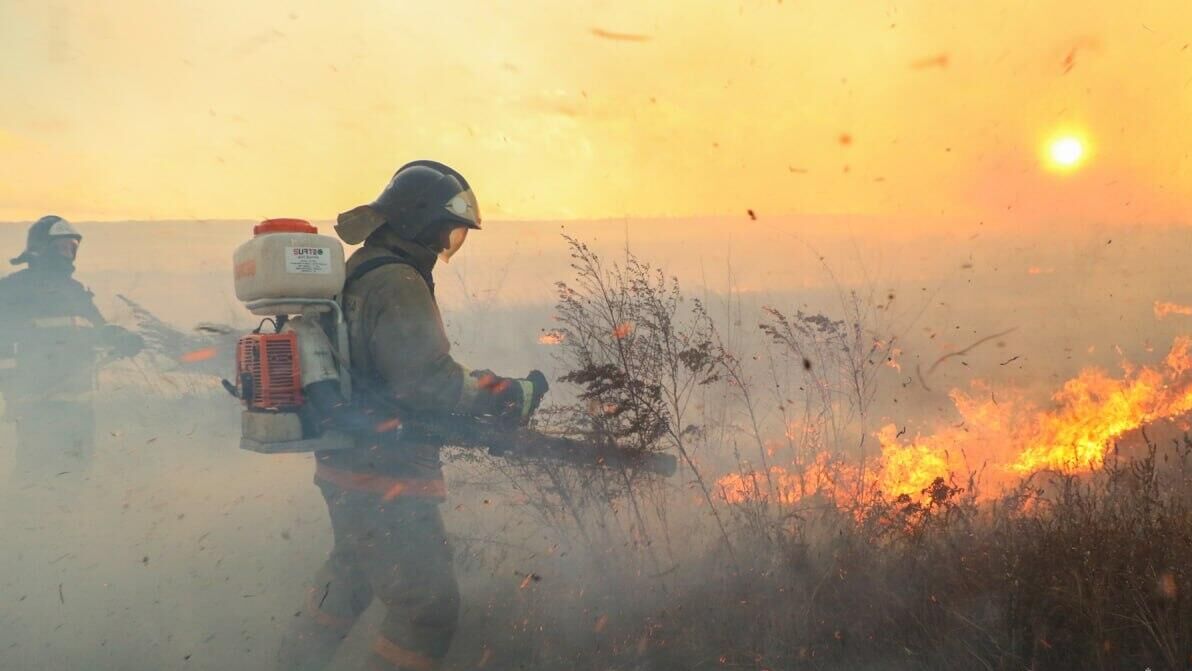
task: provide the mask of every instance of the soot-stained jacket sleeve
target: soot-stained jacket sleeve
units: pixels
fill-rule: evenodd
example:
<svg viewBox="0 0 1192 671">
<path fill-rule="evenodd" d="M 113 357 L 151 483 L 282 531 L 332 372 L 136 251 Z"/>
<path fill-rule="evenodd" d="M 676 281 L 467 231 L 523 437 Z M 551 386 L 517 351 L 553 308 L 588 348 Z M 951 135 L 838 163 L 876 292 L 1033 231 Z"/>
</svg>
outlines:
<svg viewBox="0 0 1192 671">
<path fill-rule="evenodd" d="M 95 304 L 93 293 L 81 284 L 76 281 L 74 284 L 77 294 L 76 305 L 78 315 L 90 321 L 94 327 L 100 327 L 106 325 L 107 321 L 102 315 Z"/>
</svg>

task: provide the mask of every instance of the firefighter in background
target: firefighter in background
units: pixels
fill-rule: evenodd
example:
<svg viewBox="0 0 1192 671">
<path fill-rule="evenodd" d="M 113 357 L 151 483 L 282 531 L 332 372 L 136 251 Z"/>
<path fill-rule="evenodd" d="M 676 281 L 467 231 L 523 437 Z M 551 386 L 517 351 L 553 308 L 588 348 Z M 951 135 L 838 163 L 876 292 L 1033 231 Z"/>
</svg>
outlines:
<svg viewBox="0 0 1192 671">
<path fill-rule="evenodd" d="M 28 231 L 26 249 L 10 263 L 29 267 L 0 279 L 0 388 L 4 398 L 7 418 L 16 422 L 17 449 L 13 477 L 43 483 L 67 472 L 84 474 L 89 468 L 94 446 L 94 413 L 91 403 L 100 351 L 106 349 L 114 356 L 135 356 L 143 346 L 141 337 L 107 322 L 93 303 L 93 294 L 73 278 L 74 264 L 82 237 L 68 221 L 51 214 L 36 221 Z"/>
<path fill-rule="evenodd" d="M 435 297 L 432 267 L 459 251 L 470 229 L 480 229 L 480 215 L 469 185 L 459 173 L 442 164 L 421 160 L 400 168 L 376 201 L 340 215 L 336 231 L 349 244 L 365 243 L 348 259 L 342 299 L 349 328 L 355 406 L 363 406 L 377 424 L 356 437 L 356 448 L 316 453 L 316 481 L 328 506 L 334 538 L 334 549 L 309 586 L 304 606 L 283 641 L 279 657 L 279 671 L 324 669 L 361 613 L 378 597 L 388 610 L 370 653 L 369 670 L 437 670 L 453 638 L 459 609 L 459 593 L 452 565 L 453 558 L 439 509 L 446 496 L 438 444 L 409 430 L 397 431 L 395 418 L 417 416 L 424 421 L 453 414 L 484 416 L 513 425 L 526 422 L 549 388 L 542 373 L 534 370 L 524 379 L 502 378 L 488 371 L 471 371 L 453 360 Z"/>
</svg>

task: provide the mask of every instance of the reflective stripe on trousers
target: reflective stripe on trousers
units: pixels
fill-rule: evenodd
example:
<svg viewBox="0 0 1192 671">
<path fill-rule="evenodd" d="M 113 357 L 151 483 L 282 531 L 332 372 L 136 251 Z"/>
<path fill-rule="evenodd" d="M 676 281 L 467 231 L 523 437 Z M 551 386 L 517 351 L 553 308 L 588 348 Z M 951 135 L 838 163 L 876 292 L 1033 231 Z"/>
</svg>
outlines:
<svg viewBox="0 0 1192 671">
<path fill-rule="evenodd" d="M 316 481 L 321 480 L 345 490 L 359 492 L 365 492 L 380 495 L 385 502 L 401 497 L 427 498 L 441 500 L 446 497 L 445 483 L 442 479 L 426 480 L 399 478 L 374 473 L 355 473 L 335 468 L 320 462 L 316 468 Z"/>
<path fill-rule="evenodd" d="M 374 657 L 370 662 L 370 671 L 392 671 L 396 670 L 407 671 L 436 671 L 440 665 L 440 661 L 402 647 L 382 636 L 378 636 L 373 645 L 372 650 Z"/>
</svg>

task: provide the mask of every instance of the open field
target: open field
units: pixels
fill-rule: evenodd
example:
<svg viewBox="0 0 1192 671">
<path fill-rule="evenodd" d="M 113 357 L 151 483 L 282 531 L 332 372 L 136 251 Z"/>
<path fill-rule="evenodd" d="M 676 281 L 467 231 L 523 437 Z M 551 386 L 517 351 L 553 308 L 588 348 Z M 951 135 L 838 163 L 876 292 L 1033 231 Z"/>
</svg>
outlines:
<svg viewBox="0 0 1192 671">
<path fill-rule="evenodd" d="M 451 462 L 445 512 L 455 543 L 465 606 L 450 668 L 694 669 L 1187 668 L 1192 647 L 1188 634 L 1192 493 L 1183 443 L 1188 366 L 1170 351 L 1192 317 L 1156 309 L 1156 302 L 1190 305 L 1192 289 L 1183 279 L 1192 230 L 1111 226 L 1027 235 L 962 224 L 913 238 L 864 220 L 589 222 L 564 227 L 609 263 L 631 253 L 677 277 L 685 296 L 702 299 L 720 344 L 740 365 L 692 388 L 682 422 L 699 430 L 656 440 L 651 448 L 690 453 L 676 479 L 637 482 L 633 498 L 610 480 L 466 457 Z M 182 363 L 144 356 L 103 373 L 98 455 L 90 474 L 65 473 L 52 483 L 10 483 L 0 496 L 4 540 L 0 569 L 0 669 L 264 669 L 331 538 L 306 455 L 269 457 L 237 451 L 237 407 L 218 388 Z M 575 352 L 540 336 L 569 324 L 556 320 L 554 281 L 576 282 L 559 224 L 493 222 L 450 266 L 438 269 L 441 301 L 459 360 L 512 375 L 539 366 L 554 380 L 576 369 Z M 248 223 L 83 223 L 79 275 L 114 321 L 132 325 L 116 294 L 126 294 L 184 331 L 201 321 L 250 325 L 232 296 L 228 259 Z M 806 355 L 758 329 L 768 305 L 788 317 L 825 315 L 874 356 L 857 362 L 873 390 L 856 405 L 847 400 L 836 339 L 814 336 Z M 1020 491 L 1009 475 L 1040 435 L 1054 443 L 1051 418 L 1123 444 L 1117 458 L 1047 470 Z M 372 612 L 346 645 L 335 668 L 355 668 L 377 612 Z M 1133 401 L 1122 428 L 1096 433 L 1123 394 Z M 559 382 L 551 392 L 556 405 L 572 404 L 584 388 Z M 10 426 L 0 423 L 0 478 L 12 458 Z M 24 227 L 2 224 L 0 248 L 17 250 Z M 1090 391 L 1054 397 L 1072 379 Z M 893 469 L 894 455 L 911 459 L 915 468 Z"/>
</svg>

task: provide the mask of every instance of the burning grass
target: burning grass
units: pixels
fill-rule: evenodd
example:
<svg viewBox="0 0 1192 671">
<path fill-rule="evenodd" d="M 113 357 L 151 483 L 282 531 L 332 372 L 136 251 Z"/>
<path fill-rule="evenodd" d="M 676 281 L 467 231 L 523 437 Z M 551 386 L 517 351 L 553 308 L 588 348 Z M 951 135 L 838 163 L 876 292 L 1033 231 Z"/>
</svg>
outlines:
<svg viewBox="0 0 1192 671">
<path fill-rule="evenodd" d="M 872 496 L 839 506 L 815 493 L 786 508 L 752 498 L 725 507 L 726 524 L 735 554 L 708 532 L 669 542 L 679 551 L 660 572 L 638 562 L 647 544 L 664 542 L 661 531 L 639 534 L 636 542 L 615 543 L 591 554 L 591 564 L 556 556 L 528 560 L 546 576 L 530 583 L 517 574 L 489 585 L 488 604 L 501 607 L 502 618 L 465 621 L 464 641 L 486 641 L 485 648 L 459 651 L 500 668 L 651 669 L 1094 669 L 1187 668 L 1192 645 L 1192 447 L 1183 441 L 1126 460 L 1112 452 L 1100 466 L 1083 475 L 1043 473 L 991 500 L 979 502 L 968 487 L 937 479 L 916 496 Z"/>
<path fill-rule="evenodd" d="M 1144 455 L 1130 460 L 1112 457 L 1084 476 L 1051 473 L 1037 476 L 997 498 L 981 504 L 970 490 L 938 478 L 917 495 L 877 496 L 855 503 L 849 511 L 806 505 L 792 512 L 787 525 L 774 526 L 774 516 L 747 506 L 738 507 L 736 519 L 761 563 L 743 569 L 736 586 L 751 596 L 723 603 L 753 625 L 743 628 L 746 645 L 735 645 L 731 635 L 717 639 L 724 649 L 736 649 L 742 668 L 874 668 L 945 669 L 963 668 L 1020 669 L 1186 668 L 1192 644 L 1186 625 L 1191 620 L 1189 538 L 1192 531 L 1192 485 L 1187 441 L 1162 450 L 1153 445 Z"/>
<path fill-rule="evenodd" d="M 1192 443 L 1185 439 L 1158 446 L 1144 436 L 1148 424 L 1180 421 L 1192 408 L 1191 341 L 1181 338 L 1156 366 L 1124 366 L 1120 376 L 1089 368 L 1063 384 L 1045 405 L 1022 393 L 978 383 L 949 394 L 960 422 L 912 432 L 877 416 L 872 406 L 883 373 L 896 369 L 902 345 L 880 325 L 879 312 L 854 293 L 841 291 L 843 318 L 768 309 L 761 317 L 761 341 L 746 349 L 741 334 L 719 332 L 702 304 L 684 301 L 677 285 L 630 256 L 625 265 L 606 269 L 583 245 L 573 242 L 579 282 L 560 285 L 562 333 L 558 356 L 581 389 L 577 405 L 553 413 L 586 435 L 634 449 L 674 451 L 683 457 L 680 476 L 670 483 L 629 472 L 580 473 L 548 466 L 501 466 L 547 547 L 527 548 L 508 579 L 487 586 L 490 608 L 502 608 L 500 621 L 466 617 L 460 658 L 492 668 L 659 669 L 1094 669 L 1189 668 L 1192 653 Z M 510 561 L 487 556 L 484 543 L 464 543 L 463 555 L 491 570 Z M 1144 446 L 1128 455 L 1113 448 L 1127 437 Z"/>
<path fill-rule="evenodd" d="M 850 491 L 923 498 L 933 481 L 980 470 L 974 477 L 988 499 L 1017 484 L 1021 478 L 1042 471 L 1083 473 L 1100 467 L 1113 440 L 1153 422 L 1181 418 L 1192 409 L 1192 379 L 1189 375 L 1192 338 L 1178 338 L 1167 355 L 1157 367 L 1125 366 L 1121 378 L 1090 368 L 1064 383 L 1047 408 L 1041 408 L 1014 390 L 995 390 L 977 381 L 969 391 L 954 390 L 950 395 L 961 421 L 906 440 L 892 423 L 873 433 L 881 448 L 880 457 L 868 468 L 839 466 L 836 470 L 839 485 Z M 770 466 L 767 481 L 778 483 L 778 501 L 793 504 L 809 493 L 820 493 L 821 487 L 806 487 L 807 478 L 821 479 L 828 452 L 816 457 L 806 473 L 798 474 L 781 465 Z M 758 476 L 748 472 L 728 474 L 719 480 L 724 498 L 732 503 L 768 494 L 747 484 Z"/>
</svg>

